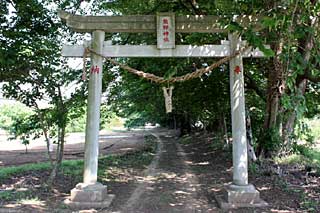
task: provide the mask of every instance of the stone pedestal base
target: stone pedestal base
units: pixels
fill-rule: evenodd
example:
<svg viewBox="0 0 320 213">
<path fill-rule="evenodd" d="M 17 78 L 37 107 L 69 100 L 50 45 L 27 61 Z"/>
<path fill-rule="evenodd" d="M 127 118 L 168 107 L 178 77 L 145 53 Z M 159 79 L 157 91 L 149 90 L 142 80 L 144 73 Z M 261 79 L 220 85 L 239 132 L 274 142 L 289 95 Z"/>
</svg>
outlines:
<svg viewBox="0 0 320 213">
<path fill-rule="evenodd" d="M 100 208 L 104 208 L 108 207 L 111 203 L 115 196 L 111 194 L 107 194 L 107 186 L 101 184 L 101 183 L 90 184 L 78 183 L 75 188 L 71 190 L 71 194 L 70 199 L 65 200 L 64 203 L 70 207 L 74 209 L 81 209 Z"/>
<path fill-rule="evenodd" d="M 246 186 L 242 186 L 234 185 L 233 184 L 226 187 L 226 188 L 223 196 L 215 196 L 215 198 L 220 208 L 225 209 L 223 210 L 245 207 L 266 207 L 268 204 L 260 198 L 259 191 L 256 190 L 254 186 L 250 184 Z"/>
</svg>

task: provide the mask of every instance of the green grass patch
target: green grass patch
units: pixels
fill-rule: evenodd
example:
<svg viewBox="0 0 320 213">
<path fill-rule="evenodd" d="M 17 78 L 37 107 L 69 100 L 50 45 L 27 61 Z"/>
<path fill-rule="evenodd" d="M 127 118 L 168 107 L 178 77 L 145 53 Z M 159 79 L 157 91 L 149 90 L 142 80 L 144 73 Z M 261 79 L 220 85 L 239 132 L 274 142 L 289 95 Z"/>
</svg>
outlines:
<svg viewBox="0 0 320 213">
<path fill-rule="evenodd" d="M 276 158 L 275 161 L 280 164 L 295 165 L 302 165 L 314 168 L 317 172 L 318 173 L 320 174 L 320 150 L 308 147 L 302 145 L 298 145 L 297 147 L 298 153 L 294 154 L 284 157 L 280 158 Z"/>
<path fill-rule="evenodd" d="M 274 159 L 277 163 L 282 164 L 291 164 L 289 165 L 296 164 L 306 164 L 307 159 L 304 156 L 300 154 L 293 154 L 283 157 Z"/>
<path fill-rule="evenodd" d="M 311 134 L 314 138 L 315 141 L 320 140 L 320 117 L 317 118 L 312 119 L 308 119 L 306 122 L 309 127 L 311 131 Z"/>
<path fill-rule="evenodd" d="M 0 191 L 0 200 L 4 201 L 5 200 L 20 200 L 36 198 L 32 195 L 32 191 L 28 190 L 22 190 L 24 191 L 19 190 L 11 189 L 12 190 Z"/>
<path fill-rule="evenodd" d="M 8 167 L 2 168 L 0 170 L 0 181 L 10 178 L 12 176 L 20 174 L 25 172 L 32 171 L 40 171 L 49 170 L 50 168 L 50 163 L 48 162 L 44 162 L 42 163 L 32 164 L 28 164 L 17 166 Z"/>
<path fill-rule="evenodd" d="M 303 146 L 299 146 L 299 151 L 302 155 L 308 159 L 308 163 L 311 163 L 313 165 L 318 165 L 319 167 L 320 161 L 320 150 L 307 147 Z"/>
<path fill-rule="evenodd" d="M 46 171 L 51 169 L 50 163 L 48 162 L 40 162 L 42 163 L 32 164 L 26 164 L 18 166 L 7 167 L 3 168 L 0 169 L 0 181 L 4 180 L 16 175 L 31 171 Z M 83 160 L 66 160 L 62 162 L 61 171 L 65 174 L 67 175 L 76 174 L 77 171 L 79 167 L 83 167 Z"/>
<path fill-rule="evenodd" d="M 192 136 L 188 135 L 185 135 L 181 137 L 179 141 L 181 144 L 190 144 L 194 141 L 193 140 Z"/>
<path fill-rule="evenodd" d="M 145 139 L 145 144 L 144 148 L 138 151 L 130 152 L 124 155 L 110 156 L 105 157 L 99 159 L 98 179 L 102 180 L 109 179 L 109 177 L 108 168 L 113 167 L 126 169 L 127 168 L 136 168 L 145 169 L 151 162 L 156 152 L 157 145 L 156 142 L 156 138 L 152 136 L 146 136 Z"/>
<path fill-rule="evenodd" d="M 111 179 L 112 174 L 109 172 L 111 168 L 117 168 L 121 170 L 126 169 L 130 169 L 134 168 L 143 169 L 147 167 L 151 162 L 155 154 L 157 145 L 156 142 L 156 138 L 152 136 L 145 136 L 145 146 L 141 150 L 135 151 L 130 152 L 123 155 L 111 155 L 99 158 L 98 178 L 102 183 L 106 181 Z M 50 171 L 50 162 L 43 162 L 45 163 L 29 164 L 4 168 L 0 169 L 0 184 L 5 184 L 5 181 L 13 177 L 19 177 L 31 174 L 36 171 L 39 172 Z M 36 189 L 31 185 L 29 186 L 23 186 L 23 188 L 19 188 L 19 187 L 7 190 L 0 191 L 0 206 L 2 201 L 11 201 L 20 202 L 19 200 L 28 200 L 36 199 L 37 190 L 45 190 L 45 185 L 42 186 Z M 83 174 L 83 160 L 67 160 L 62 162 L 60 173 L 62 175 L 71 177 L 73 181 L 80 182 L 82 178 Z"/>
</svg>

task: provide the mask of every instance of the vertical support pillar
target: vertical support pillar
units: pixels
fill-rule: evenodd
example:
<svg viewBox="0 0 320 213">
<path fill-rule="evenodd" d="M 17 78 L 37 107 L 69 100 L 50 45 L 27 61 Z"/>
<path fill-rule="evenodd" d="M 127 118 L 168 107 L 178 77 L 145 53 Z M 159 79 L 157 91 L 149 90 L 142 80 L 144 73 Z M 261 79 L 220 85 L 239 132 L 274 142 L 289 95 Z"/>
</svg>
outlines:
<svg viewBox="0 0 320 213">
<path fill-rule="evenodd" d="M 233 155 L 233 184 L 243 186 L 248 185 L 248 161 L 247 148 L 246 135 L 245 112 L 244 82 L 242 56 L 238 54 L 238 56 L 230 60 L 229 66 L 230 72 L 230 84 L 231 106 L 232 121 Z M 241 41 L 239 37 L 235 34 L 229 34 L 228 36 L 230 43 L 230 55 L 241 49 Z"/>
<path fill-rule="evenodd" d="M 267 203 L 261 200 L 259 193 L 254 186 L 248 183 L 248 164 L 247 145 L 246 136 L 245 113 L 244 83 L 244 81 L 242 57 L 241 54 L 230 60 L 229 68 L 230 70 L 230 89 L 231 103 L 232 125 L 232 134 L 233 142 L 232 140 L 233 164 L 233 183 L 227 187 L 225 191 L 226 195 L 222 197 L 218 195 L 215 197 L 220 207 L 225 210 L 228 209 L 242 207 L 263 207 L 267 205 Z M 230 55 L 241 49 L 241 41 L 239 36 L 235 34 L 228 34 L 230 49 Z"/>
<path fill-rule="evenodd" d="M 103 71 L 102 62 L 103 58 L 94 54 L 91 54 L 91 64 L 89 81 L 88 90 L 87 115 L 86 126 L 85 147 L 84 166 L 84 174 L 83 181 L 85 184 L 96 183 L 97 181 L 98 162 L 99 140 L 98 142 L 99 136 L 100 110 L 102 86 L 102 69 Z M 102 53 L 103 49 L 103 44 L 105 36 L 105 32 L 101 31 L 94 31 L 92 34 L 92 49 L 98 53 Z"/>
<path fill-rule="evenodd" d="M 99 132 L 100 114 L 100 110 L 102 87 L 102 57 L 92 54 L 91 55 L 91 63 L 89 85 L 88 92 L 87 115 L 86 129 L 85 146 L 84 168 L 83 183 L 78 183 L 75 188 L 71 190 L 71 194 L 70 199 L 65 200 L 65 204 L 69 205 L 72 208 L 76 209 L 99 208 L 105 208 L 110 205 L 114 197 L 114 195 L 107 193 L 107 186 L 103 185 L 97 181 L 98 164 L 99 146 Z M 98 53 L 102 53 L 105 35 L 105 31 L 94 31 L 92 34 L 92 49 Z"/>
</svg>

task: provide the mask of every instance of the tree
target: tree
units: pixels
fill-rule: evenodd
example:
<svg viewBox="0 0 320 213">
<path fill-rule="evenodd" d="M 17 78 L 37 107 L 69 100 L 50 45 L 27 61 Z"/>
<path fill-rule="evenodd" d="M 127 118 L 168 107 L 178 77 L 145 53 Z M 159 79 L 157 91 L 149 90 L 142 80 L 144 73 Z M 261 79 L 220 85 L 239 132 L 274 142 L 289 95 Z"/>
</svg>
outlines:
<svg viewBox="0 0 320 213">
<path fill-rule="evenodd" d="M 6 43 L 1 42 L 0 77 L 0 81 L 4 82 L 3 89 L 4 95 L 9 98 L 13 98 L 34 109 L 36 115 L 32 117 L 32 123 L 23 121 L 23 126 L 19 125 L 20 134 L 30 135 L 33 130 L 40 128 L 46 139 L 49 157 L 49 138 L 56 137 L 57 149 L 55 160 L 49 182 L 53 182 L 61 164 L 63 156 L 66 126 L 70 117 L 68 113 L 74 107 L 84 106 L 84 101 L 86 86 L 80 79 L 81 74 L 81 70 L 72 70 L 66 66 L 59 53 L 61 36 L 61 24 L 52 10 L 48 9 L 51 2 L 42 3 L 35 0 L 32 1 L 7 1 L 1 5 L 7 13 L 7 16 L 1 14 L 2 35 L 0 39 Z M 61 91 L 72 82 L 78 84 L 77 89 L 69 97 Z M 39 106 L 41 100 L 46 100 L 49 106 L 46 109 Z M 12 8 L 12 14 L 9 14 L 9 8 Z"/>
<path fill-rule="evenodd" d="M 227 18 L 221 19 L 221 23 L 233 31 L 238 31 L 250 44 L 263 50 L 266 55 L 274 56 L 264 60 L 246 61 L 245 76 L 248 107 L 256 110 L 252 114 L 252 121 L 260 127 L 254 127 L 255 138 L 259 138 L 258 143 L 259 154 L 264 157 L 270 157 L 278 153 L 291 151 L 293 143 L 288 140 L 294 138 L 294 127 L 307 110 L 312 110 L 315 114 L 319 108 L 303 104 L 309 102 L 306 98 L 315 100 L 317 96 L 314 92 L 311 96 L 309 88 L 313 91 L 319 89 L 318 60 L 317 53 L 319 49 L 318 38 L 318 28 L 319 2 L 307 0 L 301 1 L 242 1 L 232 4 L 228 1 L 217 1 L 213 4 L 205 1 L 173 1 L 166 5 L 161 1 L 147 1 L 142 4 L 130 1 L 120 0 L 101 4 L 101 8 L 105 8 L 118 14 L 146 14 L 164 11 L 173 11 L 177 14 L 223 15 Z M 174 93 L 174 102 L 177 111 L 172 114 L 177 113 L 191 124 L 200 119 L 205 124 L 207 119 L 214 123 L 218 121 L 214 118 L 218 115 L 228 115 L 229 107 L 224 107 L 223 111 L 217 111 L 219 105 L 206 97 L 198 95 L 204 93 L 204 86 L 209 87 L 206 83 L 199 84 L 196 80 L 176 86 Z M 152 62 L 154 64 L 142 65 L 146 60 L 140 59 L 138 64 L 135 63 L 136 59 L 128 59 L 126 62 L 142 70 L 147 70 L 147 67 L 153 67 L 150 71 L 158 70 L 155 74 L 168 76 L 178 74 L 172 70 L 179 69 L 190 73 L 190 64 L 199 60 L 197 59 L 188 64 L 180 60 L 163 64 Z M 250 14 L 263 16 L 262 29 L 257 32 L 250 27 L 244 28 L 232 22 L 228 17 L 235 14 Z M 138 94 L 128 89 L 129 96 L 121 96 L 128 110 L 137 120 L 142 119 L 137 114 L 142 107 L 135 107 L 142 94 L 141 90 L 145 82 L 139 82 L 140 88 Z M 183 42 L 194 44 L 198 44 L 214 42 L 227 35 L 216 35 L 216 40 L 212 39 L 211 35 L 185 35 L 177 34 L 176 43 Z M 119 42 L 132 44 L 138 41 L 145 43 L 151 42 L 146 35 L 128 35 L 118 38 Z M 144 119 L 149 116 L 149 119 L 163 120 L 155 117 L 161 117 L 158 112 L 154 112 L 156 116 L 152 117 L 152 112 L 156 107 L 150 107 L 148 115 L 144 111 L 140 114 Z M 131 80 L 137 80 L 136 78 L 128 79 L 123 78 L 124 83 L 119 85 L 121 88 L 131 85 Z M 209 95 L 219 98 L 220 94 L 216 91 Z M 263 44 L 271 44 L 271 50 L 265 49 Z M 175 68 L 167 67 L 167 64 L 176 64 Z M 228 81 L 224 81 L 223 88 L 227 88 Z M 228 102 L 222 101 L 220 106 L 226 106 Z M 160 103 L 154 101 L 153 105 L 160 107 Z M 157 91 L 155 101 L 161 96 Z M 223 101 L 228 93 L 224 92 Z M 197 98 L 189 94 L 198 94 Z M 151 96 L 146 91 L 146 96 Z M 139 87 L 135 83 L 134 88 Z M 180 88 L 184 92 L 179 92 Z"/>
</svg>

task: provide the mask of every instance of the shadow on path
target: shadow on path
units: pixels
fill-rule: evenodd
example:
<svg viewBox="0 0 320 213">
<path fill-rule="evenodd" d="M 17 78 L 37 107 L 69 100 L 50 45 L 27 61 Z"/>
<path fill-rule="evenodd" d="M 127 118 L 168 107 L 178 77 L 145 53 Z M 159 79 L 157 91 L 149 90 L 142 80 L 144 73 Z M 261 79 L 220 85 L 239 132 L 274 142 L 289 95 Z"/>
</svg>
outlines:
<svg viewBox="0 0 320 213">
<path fill-rule="evenodd" d="M 149 167 L 144 177 L 140 182 L 140 184 L 131 196 L 130 198 L 121 212 L 142 212 L 146 213 L 163 212 L 218 212 L 218 208 L 207 202 L 207 198 L 200 194 L 200 186 L 196 177 L 187 164 L 186 156 L 181 147 L 173 136 L 167 135 L 156 136 L 159 143 L 158 153 L 153 162 Z"/>
</svg>

